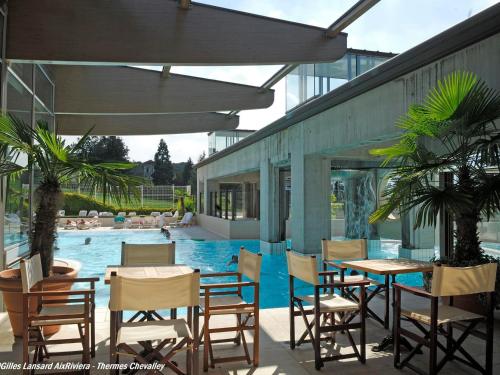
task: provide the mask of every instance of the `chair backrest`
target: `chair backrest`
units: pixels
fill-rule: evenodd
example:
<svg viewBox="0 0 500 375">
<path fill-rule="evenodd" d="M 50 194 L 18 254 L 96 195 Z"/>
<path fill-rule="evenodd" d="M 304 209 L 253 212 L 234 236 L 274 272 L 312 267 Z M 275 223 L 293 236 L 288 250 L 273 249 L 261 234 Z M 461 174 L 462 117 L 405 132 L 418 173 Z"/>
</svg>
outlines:
<svg viewBox="0 0 500 375">
<path fill-rule="evenodd" d="M 58 216 L 60 217 L 64 217 L 65 215 L 65 210 L 59 210 L 58 212 Z"/>
<path fill-rule="evenodd" d="M 80 210 L 78 216 L 81 217 L 86 217 L 87 215 L 87 210 Z"/>
<path fill-rule="evenodd" d="M 128 216 L 136 216 L 137 215 L 136 212 L 129 212 Z"/>
<path fill-rule="evenodd" d="M 122 241 L 121 265 L 128 266 L 137 266 L 160 265 L 168 265 L 175 264 L 175 242 L 164 244 L 128 244 Z"/>
<path fill-rule="evenodd" d="M 160 212 L 151 212 L 150 216 L 154 217 L 159 216 L 160 216 Z"/>
<path fill-rule="evenodd" d="M 43 280 L 43 275 L 40 254 L 35 254 L 30 258 L 21 260 L 20 266 L 22 282 L 23 293 L 27 293 L 30 292 L 31 288 Z"/>
<path fill-rule="evenodd" d="M 172 217 L 176 219 L 179 217 L 179 212 L 180 211 L 176 210 Z"/>
<path fill-rule="evenodd" d="M 124 212 L 118 212 L 117 216 L 121 216 L 124 217 L 126 216 L 126 213 Z"/>
<path fill-rule="evenodd" d="M 186 212 L 183 217 L 181 221 L 181 224 L 189 224 L 191 221 L 193 217 L 193 213 L 191 212 Z"/>
<path fill-rule="evenodd" d="M 261 269 L 262 257 L 260 253 L 256 254 L 249 251 L 241 247 L 240 249 L 238 263 L 238 272 L 244 275 L 253 281 L 257 283 L 260 281 L 260 275 Z"/>
<path fill-rule="evenodd" d="M 154 310 L 198 306 L 199 302 L 200 275 L 198 270 L 194 272 L 169 278 L 148 278 L 144 279 L 132 278 L 128 278 L 117 276 L 111 276 L 110 283 L 110 302 L 109 307 L 111 311 L 116 311 L 131 310 L 135 311 L 142 310 Z"/>
<path fill-rule="evenodd" d="M 322 252 L 323 260 L 331 260 L 329 261 L 342 260 L 367 259 L 368 256 L 367 251 L 367 239 L 361 239 L 341 241 L 335 241 L 322 239 Z"/>
<path fill-rule="evenodd" d="M 90 210 L 88 213 L 88 217 L 92 217 L 97 216 L 99 215 L 97 210 Z"/>
<path fill-rule="evenodd" d="M 434 266 L 433 271 L 431 293 L 434 296 L 453 296 L 491 292 L 495 291 L 495 286 L 497 267 L 497 263 L 490 263 L 474 266 L 464 267 Z"/>
<path fill-rule="evenodd" d="M 319 285 L 319 277 L 318 275 L 316 257 L 314 256 L 307 256 L 299 255 L 287 249 L 286 256 L 287 254 L 288 271 L 290 275 L 301 280 L 314 285 Z"/>
</svg>

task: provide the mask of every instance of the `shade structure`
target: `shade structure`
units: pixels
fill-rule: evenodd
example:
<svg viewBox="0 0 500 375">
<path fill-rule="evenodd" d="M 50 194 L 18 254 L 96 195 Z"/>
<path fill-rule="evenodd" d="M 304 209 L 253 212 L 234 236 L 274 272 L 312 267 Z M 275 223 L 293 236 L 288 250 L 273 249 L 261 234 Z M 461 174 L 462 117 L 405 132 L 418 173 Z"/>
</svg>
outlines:
<svg viewBox="0 0 500 375">
<path fill-rule="evenodd" d="M 63 114 L 101 114 L 178 113 L 224 111 L 228 111 L 236 109 L 256 109 L 269 107 L 273 103 L 274 97 L 273 90 L 244 85 L 175 74 L 169 74 L 167 78 L 158 71 L 130 67 L 104 66 L 85 66 L 81 65 L 71 66 L 56 65 L 52 67 L 57 82 L 55 96 L 55 103 L 56 113 Z"/>
<path fill-rule="evenodd" d="M 138 135 L 175 134 L 205 132 L 216 130 L 229 130 L 237 128 L 239 121 L 239 116 L 230 117 L 219 113 L 198 113 L 174 114 L 106 115 L 68 115 L 60 114 L 56 115 L 56 132 L 61 135 L 68 135 L 79 136 L 84 134 L 92 128 L 92 135 L 115 135 L 119 136 Z"/>
<path fill-rule="evenodd" d="M 90 0 L 9 0 L 6 51 L 6 57 L 13 61 L 31 61 L 57 63 L 165 65 L 234 65 L 283 64 L 334 61 L 346 53 L 346 34 L 341 33 L 333 38 L 327 36 L 324 29 L 226 9 L 193 2 L 187 9 L 178 6 L 178 2 L 169 0 L 119 0 L 114 1 Z"/>
</svg>

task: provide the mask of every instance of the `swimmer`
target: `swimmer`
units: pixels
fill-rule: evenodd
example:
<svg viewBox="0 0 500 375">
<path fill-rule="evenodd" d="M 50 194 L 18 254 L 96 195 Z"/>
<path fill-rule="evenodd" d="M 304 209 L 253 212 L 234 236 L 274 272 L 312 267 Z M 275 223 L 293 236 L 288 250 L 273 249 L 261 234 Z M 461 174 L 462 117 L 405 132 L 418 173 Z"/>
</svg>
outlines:
<svg viewBox="0 0 500 375">
<path fill-rule="evenodd" d="M 85 244 L 84 242 L 85 245 L 89 245 L 91 241 L 91 238 L 89 237 L 88 236 L 85 240 Z"/>
<path fill-rule="evenodd" d="M 232 259 L 227 263 L 227 266 L 229 266 L 233 264 L 238 264 L 238 255 L 234 255 L 230 258 Z"/>
</svg>

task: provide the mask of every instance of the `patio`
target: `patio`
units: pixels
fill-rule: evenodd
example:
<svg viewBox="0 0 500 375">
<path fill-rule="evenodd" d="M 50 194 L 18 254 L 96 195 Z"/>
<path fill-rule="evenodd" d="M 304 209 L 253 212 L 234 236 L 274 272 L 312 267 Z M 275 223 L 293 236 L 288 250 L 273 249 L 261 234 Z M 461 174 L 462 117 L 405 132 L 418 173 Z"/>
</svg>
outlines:
<svg viewBox="0 0 500 375">
<path fill-rule="evenodd" d="M 214 369 L 209 369 L 208 374 L 221 375 L 225 374 L 238 375 L 252 374 L 273 375 L 279 374 L 302 375 L 324 373 L 359 374 L 406 374 L 413 373 L 408 369 L 398 370 L 393 367 L 393 352 L 372 352 L 371 348 L 377 344 L 387 333 L 379 324 L 370 319 L 367 320 L 367 360 L 364 366 L 355 359 L 337 362 L 328 362 L 320 373 L 314 369 L 314 353 L 311 345 L 307 343 L 291 351 L 288 346 L 289 334 L 288 308 L 277 308 L 261 310 L 260 320 L 261 330 L 261 360 L 259 368 L 253 368 L 243 362 L 219 365 Z M 96 356 L 92 361 L 92 374 L 108 373 L 108 370 L 98 370 L 99 363 L 109 363 L 109 310 L 100 307 L 96 314 L 96 333 L 97 351 Z M 11 334 L 9 322 L 5 312 L 0 317 L 0 362 L 21 362 L 21 339 L 14 340 Z M 485 343 L 470 336 L 465 348 L 481 362 L 483 357 Z M 446 365 L 441 373 L 458 375 L 471 373 L 469 368 L 457 362 L 451 362 Z M 221 354 L 228 355 L 242 348 L 218 344 L 215 348 L 215 355 Z M 425 368 L 428 358 L 427 353 L 424 349 L 424 354 L 416 357 L 415 364 Z M 497 369 L 500 364 L 500 346 L 496 345 L 494 351 L 493 367 Z M 496 312 L 495 341 L 500 340 L 500 312 Z M 378 298 L 373 301 L 376 311 L 380 312 L 383 308 L 383 300 Z M 337 341 L 342 348 L 348 346 L 347 340 L 344 335 L 338 335 Z M 65 328 L 53 337 L 62 339 L 72 328 Z M 404 300 L 404 306 L 412 306 L 419 302 L 414 298 Z M 303 324 L 297 320 L 297 333 L 301 334 L 304 328 Z M 80 357 L 64 357 L 63 361 L 74 360 L 78 364 Z M 183 365 L 183 353 L 179 353 L 176 360 Z M 222 320 L 215 319 L 216 324 Z M 250 344 L 253 339 L 249 338 Z"/>
</svg>

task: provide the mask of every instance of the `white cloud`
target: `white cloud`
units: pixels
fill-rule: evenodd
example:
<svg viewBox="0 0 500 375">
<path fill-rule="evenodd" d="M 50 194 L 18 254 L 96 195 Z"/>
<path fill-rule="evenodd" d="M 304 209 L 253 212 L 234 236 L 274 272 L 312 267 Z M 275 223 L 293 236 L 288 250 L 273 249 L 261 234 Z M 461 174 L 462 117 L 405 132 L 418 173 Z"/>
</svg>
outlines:
<svg viewBox="0 0 500 375">
<path fill-rule="evenodd" d="M 496 0 L 421 0 L 417 1 L 397 0 L 383 0 L 367 13 L 345 30 L 348 34 L 348 46 L 354 48 L 396 52 L 403 52 L 496 3 Z M 286 0 L 202 0 L 204 3 L 291 21 L 326 27 L 353 5 L 357 0 Z M 194 134 L 130 137 L 124 137 L 130 151 L 132 160 L 143 161 L 153 158 L 160 138 L 164 138 L 168 145 L 172 160 L 176 162 L 185 161 L 189 157 L 196 161 L 199 154 L 208 147 L 207 133 Z M 172 72 L 258 86 L 267 80 L 279 67 L 275 66 L 241 66 L 239 67 L 173 67 Z M 275 102 L 269 109 L 246 111 L 240 113 L 240 129 L 260 129 L 285 114 L 285 84 L 282 80 L 275 88 Z"/>
</svg>

